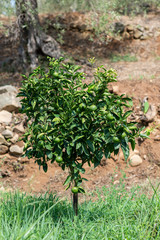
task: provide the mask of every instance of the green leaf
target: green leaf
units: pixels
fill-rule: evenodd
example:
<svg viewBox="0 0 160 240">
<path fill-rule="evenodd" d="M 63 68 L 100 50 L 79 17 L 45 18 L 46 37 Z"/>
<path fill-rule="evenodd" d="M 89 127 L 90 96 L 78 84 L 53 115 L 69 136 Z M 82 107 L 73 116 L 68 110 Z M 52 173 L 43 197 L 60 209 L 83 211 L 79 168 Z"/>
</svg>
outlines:
<svg viewBox="0 0 160 240">
<path fill-rule="evenodd" d="M 63 185 L 66 185 L 70 183 L 72 178 L 70 174 L 69 177 L 68 175 Z"/>
<path fill-rule="evenodd" d="M 89 147 L 92 152 L 92 154 L 95 150 L 95 148 L 93 142 L 89 140 L 86 141 Z"/>
<path fill-rule="evenodd" d="M 89 152 L 86 146 L 84 145 L 86 144 L 82 144 L 83 151 L 87 157 L 88 155 L 89 157 Z"/>
<path fill-rule="evenodd" d="M 48 159 L 52 159 L 53 157 L 53 152 L 51 151 L 47 151 L 46 154 L 48 158 Z"/>
<path fill-rule="evenodd" d="M 94 160 L 94 167 L 95 169 L 98 165 L 99 167 L 100 161 L 98 161 Z"/>
<path fill-rule="evenodd" d="M 118 150 L 120 147 L 120 143 L 114 143 L 114 150 Z"/>
<path fill-rule="evenodd" d="M 31 102 L 31 104 L 34 110 L 36 103 L 35 99 L 34 101 Z"/>
<path fill-rule="evenodd" d="M 74 140 L 74 142 L 84 137 L 84 135 L 79 135 L 81 136 L 76 136 Z"/>
<path fill-rule="evenodd" d="M 81 178 L 83 179 L 82 180 L 87 181 L 89 180 L 85 178 Z"/>
<path fill-rule="evenodd" d="M 149 139 L 148 133 L 147 132 L 145 133 L 140 133 L 139 136 L 143 138 L 148 138 Z"/>
<path fill-rule="evenodd" d="M 78 190 L 79 193 L 85 193 L 85 190 L 81 187 L 79 187 Z"/>
<path fill-rule="evenodd" d="M 98 150 L 97 152 L 96 150 L 96 157 L 99 162 L 100 162 L 103 156 L 103 154 L 102 150 Z"/>
<path fill-rule="evenodd" d="M 67 190 L 70 188 L 71 184 L 70 182 L 66 188 L 64 189 Z"/>
<path fill-rule="evenodd" d="M 132 112 L 131 110 L 126 112 L 125 113 L 123 116 L 123 118 L 126 118 L 130 116 Z"/>
<path fill-rule="evenodd" d="M 67 153 L 69 157 L 71 154 L 72 147 L 71 149 L 70 145 L 68 145 L 66 151 L 67 149 Z"/>
<path fill-rule="evenodd" d="M 81 143 L 77 143 L 76 146 L 76 150 L 77 150 L 83 145 Z"/>
<path fill-rule="evenodd" d="M 149 108 L 149 104 L 147 100 L 144 104 L 144 108 L 143 111 L 145 115 L 147 113 Z"/>
<path fill-rule="evenodd" d="M 82 168 L 78 168 L 81 173 L 84 174 L 85 173 L 85 169 L 81 167 Z"/>
<path fill-rule="evenodd" d="M 131 108 L 133 106 L 133 102 L 131 98 L 129 101 L 128 99 L 128 103 L 130 106 Z"/>
<path fill-rule="evenodd" d="M 48 168 L 48 165 L 45 163 L 43 163 L 43 168 L 44 172 L 47 172 Z"/>
<path fill-rule="evenodd" d="M 123 152 L 125 160 L 126 161 L 128 159 L 129 155 L 129 146 L 128 145 L 124 140 L 121 144 L 121 148 Z"/>
<path fill-rule="evenodd" d="M 107 160 L 110 156 L 110 151 L 106 148 L 104 151 L 104 153 Z"/>
<path fill-rule="evenodd" d="M 135 140 L 134 139 L 130 139 L 129 141 L 131 144 L 132 149 L 134 152 L 135 146 Z"/>
<path fill-rule="evenodd" d="M 38 134 L 37 138 L 41 138 L 45 133 L 41 133 L 39 134 Z"/>
<path fill-rule="evenodd" d="M 52 148 L 52 145 L 48 144 L 46 145 L 45 146 L 47 150 L 52 150 L 53 146 Z"/>
</svg>

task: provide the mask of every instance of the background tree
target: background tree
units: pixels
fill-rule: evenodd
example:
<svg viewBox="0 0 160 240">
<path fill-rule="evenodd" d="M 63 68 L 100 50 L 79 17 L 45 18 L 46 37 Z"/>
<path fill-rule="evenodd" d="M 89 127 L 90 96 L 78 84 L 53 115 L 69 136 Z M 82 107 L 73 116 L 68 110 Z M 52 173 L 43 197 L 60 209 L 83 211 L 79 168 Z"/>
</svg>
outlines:
<svg viewBox="0 0 160 240">
<path fill-rule="evenodd" d="M 33 69 L 37 67 L 38 63 L 38 52 L 40 52 L 48 56 L 57 58 L 60 57 L 60 49 L 59 45 L 52 37 L 45 34 L 42 29 L 40 25 L 40 23 L 38 15 L 37 4 L 37 0 L 16 0 L 16 14 L 18 19 L 18 23 L 20 35 L 20 54 L 22 58 L 24 68 L 25 67 L 26 67 L 28 60 L 28 55 L 29 57 L 31 69 Z"/>
</svg>

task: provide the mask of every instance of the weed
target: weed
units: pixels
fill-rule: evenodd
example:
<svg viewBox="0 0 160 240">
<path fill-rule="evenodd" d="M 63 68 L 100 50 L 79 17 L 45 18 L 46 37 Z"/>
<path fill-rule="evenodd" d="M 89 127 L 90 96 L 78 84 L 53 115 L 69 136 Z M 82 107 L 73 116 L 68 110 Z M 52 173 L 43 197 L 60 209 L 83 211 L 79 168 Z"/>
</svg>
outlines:
<svg viewBox="0 0 160 240">
<path fill-rule="evenodd" d="M 111 62 L 118 62 L 122 61 L 127 62 L 134 62 L 138 61 L 137 57 L 135 56 L 129 55 L 131 54 L 121 55 L 116 55 L 112 54 L 110 57 Z"/>
</svg>

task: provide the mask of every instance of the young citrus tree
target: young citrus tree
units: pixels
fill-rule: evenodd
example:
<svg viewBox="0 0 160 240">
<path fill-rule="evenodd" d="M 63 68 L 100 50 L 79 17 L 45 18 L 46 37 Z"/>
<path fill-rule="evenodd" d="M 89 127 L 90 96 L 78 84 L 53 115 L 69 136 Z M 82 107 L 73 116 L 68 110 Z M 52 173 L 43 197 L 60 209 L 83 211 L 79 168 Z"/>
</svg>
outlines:
<svg viewBox="0 0 160 240">
<path fill-rule="evenodd" d="M 134 122 L 128 122 L 127 118 L 131 114 L 131 110 L 127 111 L 123 109 L 130 107 L 131 99 L 122 95 L 120 96 L 110 93 L 108 89 L 108 84 L 116 81 L 116 74 L 113 69 L 107 70 L 102 66 L 97 69 L 94 76 L 94 80 L 88 84 L 82 82 L 85 78 L 85 74 L 79 71 L 80 67 L 63 62 L 63 58 L 56 60 L 50 59 L 47 72 L 43 69 L 39 67 L 28 77 L 24 76 L 23 84 L 18 96 L 23 97 L 21 101 L 22 105 L 22 112 L 28 116 L 28 127 L 24 135 L 25 149 L 25 155 L 29 158 L 35 158 L 36 163 L 41 166 L 46 173 L 48 167 L 47 162 L 53 163 L 56 161 L 63 170 L 69 168 L 69 174 L 64 183 L 67 189 L 71 186 L 73 194 L 73 202 L 74 210 L 77 216 L 78 210 L 78 193 L 84 193 L 84 189 L 80 186 L 84 178 L 80 175 L 85 172 L 84 165 L 87 162 L 89 166 L 93 163 L 96 168 L 100 163 L 104 154 L 106 158 L 110 158 L 111 153 L 118 154 L 121 147 L 126 160 L 129 155 L 129 142 L 133 150 L 135 147 L 135 137 L 139 135 L 139 131 Z"/>
</svg>

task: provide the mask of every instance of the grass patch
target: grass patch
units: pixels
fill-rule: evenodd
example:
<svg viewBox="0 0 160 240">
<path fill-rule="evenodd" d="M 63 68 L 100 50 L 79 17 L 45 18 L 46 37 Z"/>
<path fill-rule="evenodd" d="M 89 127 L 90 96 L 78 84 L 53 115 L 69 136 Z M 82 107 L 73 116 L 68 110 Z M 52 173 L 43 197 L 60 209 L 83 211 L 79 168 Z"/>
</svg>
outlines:
<svg viewBox="0 0 160 240">
<path fill-rule="evenodd" d="M 111 55 L 110 57 L 110 61 L 113 62 L 118 62 L 122 61 L 127 62 L 134 62 L 138 61 L 137 57 L 135 56 L 129 55 L 131 54 L 128 54 L 124 55 Z"/>
<path fill-rule="evenodd" d="M 61 239 L 70 240 L 91 240 L 132 239 L 146 240 L 153 239 L 160 239 L 160 205 L 159 196 L 156 190 L 153 196 L 150 198 L 143 194 L 139 194 L 140 188 L 134 188 L 128 193 L 123 186 L 120 187 L 108 189 L 104 187 L 100 190 L 95 191 L 91 196 L 94 200 L 96 196 L 96 201 L 88 200 L 79 205 L 79 216 L 74 218 L 71 204 L 66 200 L 60 200 L 51 194 L 46 194 L 43 196 L 29 196 L 19 193 L 5 193 L 1 194 L 0 207 L 0 239 L 3 240 L 28 240 L 26 239 L 33 240 L 63 240 Z"/>
</svg>

